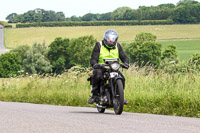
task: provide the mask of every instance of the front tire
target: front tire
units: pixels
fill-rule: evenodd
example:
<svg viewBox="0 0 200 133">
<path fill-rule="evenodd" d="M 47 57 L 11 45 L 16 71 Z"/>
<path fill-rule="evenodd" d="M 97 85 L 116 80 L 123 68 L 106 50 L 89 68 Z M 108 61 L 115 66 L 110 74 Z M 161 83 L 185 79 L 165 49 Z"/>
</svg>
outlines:
<svg viewBox="0 0 200 133">
<path fill-rule="evenodd" d="M 115 95 L 119 95 L 117 97 L 113 97 L 113 101 L 114 111 L 116 115 L 118 115 L 122 114 L 124 106 L 124 94 L 123 85 L 122 81 L 118 79 L 116 82 L 116 84 L 114 86 L 116 90 L 116 92 L 117 94 Z"/>
</svg>

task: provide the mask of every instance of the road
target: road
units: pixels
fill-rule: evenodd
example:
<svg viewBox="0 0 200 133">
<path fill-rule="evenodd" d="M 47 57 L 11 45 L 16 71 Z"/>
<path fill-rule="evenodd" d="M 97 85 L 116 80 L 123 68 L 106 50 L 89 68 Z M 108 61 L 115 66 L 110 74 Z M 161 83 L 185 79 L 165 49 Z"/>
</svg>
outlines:
<svg viewBox="0 0 200 133">
<path fill-rule="evenodd" d="M 0 132 L 3 133 L 200 133 L 200 119 L 198 118 L 177 117 L 173 116 L 167 116 L 146 114 L 132 113 L 127 113 L 123 112 L 122 115 L 115 115 L 113 111 L 108 110 L 103 114 L 97 113 L 96 108 L 76 107 L 62 106 L 44 105 L 36 104 L 20 103 L 4 102 L 0 102 Z"/>
<path fill-rule="evenodd" d="M 9 51 L 9 49 L 5 49 L 4 42 L 4 34 L 3 29 L 0 29 L 0 54 L 2 54 L 8 51 Z"/>
</svg>

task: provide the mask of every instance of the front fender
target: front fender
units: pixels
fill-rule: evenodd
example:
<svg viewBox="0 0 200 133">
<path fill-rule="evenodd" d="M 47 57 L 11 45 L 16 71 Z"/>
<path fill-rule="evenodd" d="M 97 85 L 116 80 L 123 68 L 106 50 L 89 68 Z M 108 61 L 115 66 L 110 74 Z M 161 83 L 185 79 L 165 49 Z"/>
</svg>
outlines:
<svg viewBox="0 0 200 133">
<path fill-rule="evenodd" d="M 118 75 L 118 76 L 113 77 L 113 83 L 117 83 L 115 82 L 120 79 L 122 81 L 123 85 L 123 90 L 125 86 L 125 82 L 121 76 L 122 75 Z"/>
</svg>

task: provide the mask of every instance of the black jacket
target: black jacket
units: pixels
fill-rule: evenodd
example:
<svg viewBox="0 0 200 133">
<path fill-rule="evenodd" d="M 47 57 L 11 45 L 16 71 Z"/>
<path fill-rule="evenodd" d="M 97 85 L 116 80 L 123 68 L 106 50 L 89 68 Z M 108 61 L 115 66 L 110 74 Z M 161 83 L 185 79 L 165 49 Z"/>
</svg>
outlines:
<svg viewBox="0 0 200 133">
<path fill-rule="evenodd" d="M 98 63 L 99 56 L 100 52 L 101 46 L 99 42 L 97 42 L 94 48 L 91 56 L 91 60 L 90 63 L 92 67 L 97 63 Z M 120 44 L 118 43 L 117 42 L 117 47 L 115 48 L 118 48 L 119 53 L 119 57 L 122 62 L 126 64 L 129 64 L 129 59 L 128 58 L 124 52 Z M 105 46 L 102 40 L 103 47 L 104 45 L 109 51 L 110 49 Z"/>
</svg>

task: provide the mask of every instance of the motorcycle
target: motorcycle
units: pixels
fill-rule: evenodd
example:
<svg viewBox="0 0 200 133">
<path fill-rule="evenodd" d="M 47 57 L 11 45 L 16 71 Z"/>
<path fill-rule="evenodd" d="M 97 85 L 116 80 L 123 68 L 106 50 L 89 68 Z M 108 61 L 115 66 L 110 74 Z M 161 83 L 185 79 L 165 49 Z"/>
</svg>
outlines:
<svg viewBox="0 0 200 133">
<path fill-rule="evenodd" d="M 114 108 L 114 111 L 116 115 L 118 115 L 122 114 L 124 106 L 124 86 L 125 84 L 119 72 L 119 69 L 120 67 L 128 69 L 128 66 L 119 63 L 119 59 L 115 58 L 116 59 L 104 59 L 105 64 L 103 64 L 105 71 L 103 77 L 103 79 L 101 80 L 99 92 L 95 102 L 97 103 L 95 104 L 99 113 L 104 113 L 106 108 Z"/>
</svg>

